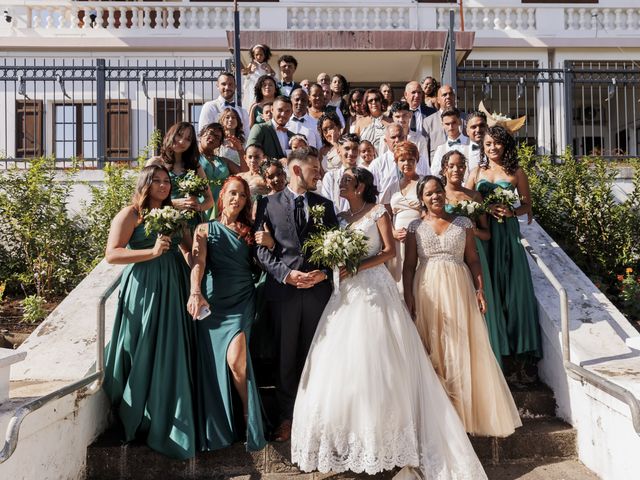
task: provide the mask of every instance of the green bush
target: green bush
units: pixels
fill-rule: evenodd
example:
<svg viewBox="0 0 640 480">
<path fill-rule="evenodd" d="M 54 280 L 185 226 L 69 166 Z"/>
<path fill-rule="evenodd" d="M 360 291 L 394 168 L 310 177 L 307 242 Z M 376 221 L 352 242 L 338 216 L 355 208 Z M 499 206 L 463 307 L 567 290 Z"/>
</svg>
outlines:
<svg viewBox="0 0 640 480">
<path fill-rule="evenodd" d="M 74 286 L 85 273 L 83 255 L 88 250 L 88 239 L 83 225 L 78 217 L 69 217 L 66 206 L 77 170 L 71 170 L 59 173 L 62 178 L 58 178 L 53 159 L 49 158 L 32 159 L 27 169 L 11 168 L 0 175 L 0 216 L 3 220 L 0 230 L 0 257 L 9 261 L 2 268 L 3 278 L 15 289 L 17 284 L 26 292 L 34 292 L 39 296 L 64 293 Z"/>
<path fill-rule="evenodd" d="M 44 307 L 45 303 L 45 299 L 43 297 L 36 295 L 29 295 L 20 302 L 23 310 L 22 322 L 31 324 L 38 323 L 46 317 L 47 313 Z"/>
<path fill-rule="evenodd" d="M 555 160 L 545 156 L 535 156 L 531 147 L 521 146 L 519 150 L 520 162 L 529 177 L 534 215 L 540 224 L 587 275 L 625 312 L 635 316 L 626 306 L 628 302 L 623 302 L 620 276 L 630 268 L 638 272 L 640 265 L 640 169 L 637 161 L 631 161 L 635 169 L 633 182 L 634 188 L 626 201 L 622 202 L 617 201 L 614 194 L 614 183 L 618 170 L 603 159 L 594 157 L 575 158 L 569 150 L 560 158 Z"/>
</svg>

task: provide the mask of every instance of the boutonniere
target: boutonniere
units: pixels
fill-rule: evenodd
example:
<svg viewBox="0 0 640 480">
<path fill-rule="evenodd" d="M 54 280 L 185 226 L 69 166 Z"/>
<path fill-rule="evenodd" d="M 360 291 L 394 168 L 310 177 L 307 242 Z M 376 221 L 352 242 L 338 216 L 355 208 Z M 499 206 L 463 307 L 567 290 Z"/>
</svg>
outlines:
<svg viewBox="0 0 640 480">
<path fill-rule="evenodd" d="M 313 221 L 314 225 L 321 225 L 323 224 L 323 220 L 325 213 L 325 206 L 320 204 L 319 205 L 315 205 L 310 208 L 310 215 Z"/>
</svg>

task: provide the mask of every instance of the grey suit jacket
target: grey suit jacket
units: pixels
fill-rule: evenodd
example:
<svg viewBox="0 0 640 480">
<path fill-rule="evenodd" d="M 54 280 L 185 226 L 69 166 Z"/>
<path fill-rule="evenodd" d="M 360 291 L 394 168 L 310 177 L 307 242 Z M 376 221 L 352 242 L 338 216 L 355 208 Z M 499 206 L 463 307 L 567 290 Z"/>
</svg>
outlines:
<svg viewBox="0 0 640 480">
<path fill-rule="evenodd" d="M 431 164 L 436 148 L 445 143 L 447 138 L 442 126 L 441 111 L 437 111 L 423 120 L 423 128 L 426 133 L 425 136 L 429 145 L 429 163 Z M 462 121 L 461 132 L 465 135 L 466 129 L 466 113 L 461 112 L 461 117 Z"/>
<path fill-rule="evenodd" d="M 286 157 L 286 152 L 282 150 L 281 145 L 272 122 L 256 124 L 252 127 L 245 145 L 250 145 L 255 143 L 262 145 L 266 156 L 277 159 Z M 295 134 L 287 129 L 287 136 L 289 139 Z"/>
</svg>

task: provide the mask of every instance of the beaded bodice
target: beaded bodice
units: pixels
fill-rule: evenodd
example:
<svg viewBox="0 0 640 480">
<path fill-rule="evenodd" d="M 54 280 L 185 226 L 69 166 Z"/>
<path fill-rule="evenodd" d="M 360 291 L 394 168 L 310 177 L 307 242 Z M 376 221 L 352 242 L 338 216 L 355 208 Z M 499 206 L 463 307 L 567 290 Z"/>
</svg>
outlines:
<svg viewBox="0 0 640 480">
<path fill-rule="evenodd" d="M 445 231 L 438 235 L 426 221 L 421 220 L 417 220 L 411 223 L 408 230 L 415 233 L 418 253 L 419 257 L 422 262 L 438 260 L 450 261 L 460 263 L 464 262 L 464 253 L 466 241 L 466 229 L 472 228 L 473 224 L 468 218 L 461 216 L 457 216 L 452 221 Z"/>
</svg>

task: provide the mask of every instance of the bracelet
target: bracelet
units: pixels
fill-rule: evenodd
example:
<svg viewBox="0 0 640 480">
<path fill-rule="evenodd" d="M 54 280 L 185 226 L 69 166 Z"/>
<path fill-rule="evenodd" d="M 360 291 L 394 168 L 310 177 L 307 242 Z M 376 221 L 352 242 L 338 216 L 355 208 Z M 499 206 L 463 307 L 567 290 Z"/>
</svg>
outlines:
<svg viewBox="0 0 640 480">
<path fill-rule="evenodd" d="M 198 292 L 192 292 L 191 291 L 190 296 L 198 295 L 202 295 L 201 291 L 196 291 Z"/>
<path fill-rule="evenodd" d="M 481 289 L 476 289 L 475 292 L 476 294 L 480 293 L 484 293 L 484 291 L 481 287 Z"/>
</svg>

